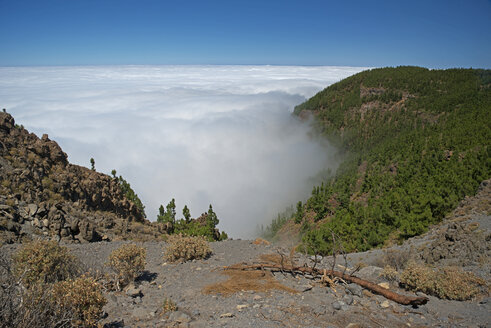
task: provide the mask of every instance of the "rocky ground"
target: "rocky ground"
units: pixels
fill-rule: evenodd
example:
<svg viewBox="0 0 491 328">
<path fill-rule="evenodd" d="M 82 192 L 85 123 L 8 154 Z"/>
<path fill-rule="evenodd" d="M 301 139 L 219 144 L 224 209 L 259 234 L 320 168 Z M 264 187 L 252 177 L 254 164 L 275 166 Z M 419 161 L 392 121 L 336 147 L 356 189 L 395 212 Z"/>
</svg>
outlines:
<svg viewBox="0 0 491 328">
<path fill-rule="evenodd" d="M 273 245 L 259 244 L 244 239 L 212 243 L 213 254 L 209 259 L 178 264 L 166 263 L 163 259 L 163 249 L 166 243 L 148 242 L 144 244 L 147 250 L 147 271 L 132 291 L 108 294 L 107 316 L 102 322 L 110 327 L 165 327 L 169 326 L 190 327 L 485 327 L 491 326 L 491 304 L 487 294 L 470 301 L 449 301 L 430 296 L 427 304 L 416 308 L 400 305 L 352 284 L 337 283 L 332 289 L 308 277 L 277 273 L 273 278 L 292 291 L 279 290 L 253 291 L 250 284 L 245 284 L 243 289 L 227 296 L 222 284 L 230 278 L 224 274 L 222 267 L 242 262 L 252 263 L 259 260 L 261 255 L 283 253 L 288 256 L 290 250 Z M 489 257 L 491 249 L 490 236 L 491 182 L 484 181 L 475 197 L 466 198 L 447 220 L 424 235 L 410 240 L 400 246 L 349 255 L 345 264 L 342 258 L 337 259 L 338 264 L 353 268 L 360 263 L 367 265 L 355 275 L 377 283 L 386 283 L 391 290 L 408 295 L 415 295 L 402 289 L 395 283 L 384 280 L 380 275 L 383 266 L 389 262 L 396 266 L 410 257 L 417 258 L 434 265 L 457 265 L 467 271 L 472 271 L 490 283 L 490 268 Z M 71 245 L 72 250 L 90 267 L 98 267 L 120 243 L 95 243 L 84 245 Z M 166 298 L 175 302 L 179 310 L 162 314 L 162 305 Z M 313 264 L 311 257 L 295 253 L 297 263 Z M 331 268 L 332 258 L 326 257 L 321 260 L 320 267 Z M 266 285 L 273 285 L 270 280 Z"/>
<path fill-rule="evenodd" d="M 67 156 L 56 142 L 51 140 L 46 133 L 40 138 L 15 123 L 14 118 L 8 113 L 0 112 L 0 243 L 15 243 L 38 239 L 83 243 L 104 240 L 112 240 L 132 238 L 145 240 L 154 239 L 163 232 L 162 228 L 147 221 L 142 210 L 127 197 L 118 179 L 81 166 L 70 164 Z"/>
<path fill-rule="evenodd" d="M 164 242 L 146 242 L 142 244 L 147 249 L 147 261 L 146 270 L 135 285 L 120 292 L 106 292 L 108 303 L 104 308 L 105 316 L 101 323 L 108 327 L 489 327 L 491 323 L 491 303 L 486 294 L 469 301 L 449 301 L 430 296 L 427 304 L 419 307 L 403 306 L 367 291 L 356 285 L 339 282 L 334 287 L 327 287 L 311 277 L 277 273 L 271 279 L 257 274 L 252 281 L 233 275 L 239 288 L 232 294 L 226 289 L 229 276 L 223 274 L 223 267 L 242 262 L 257 262 L 263 254 L 289 253 L 288 249 L 246 240 L 230 240 L 212 243 L 213 255 L 208 259 L 175 264 L 165 262 L 163 256 Z M 342 269 L 341 264 L 354 269 L 360 262 L 366 265 L 355 275 L 376 283 L 385 283 L 391 290 L 408 295 L 414 295 L 380 276 L 383 266 L 388 263 L 402 263 L 409 252 L 413 252 L 412 256 L 439 265 L 441 261 L 460 265 L 465 270 L 471 270 L 489 282 L 490 229 L 489 198 L 483 195 L 490 192 L 490 184 L 485 184 L 476 198 L 468 199 L 446 221 L 423 236 L 415 238 L 400 246 L 349 255 L 345 263 L 342 258 L 337 258 L 337 270 Z M 89 269 L 108 271 L 104 265 L 111 252 L 126 241 L 66 245 Z M 166 299 L 172 300 L 177 306 L 177 310 L 163 313 L 163 304 Z M 296 262 L 312 265 L 312 257 L 295 253 Z M 1 253 L 11 253 L 21 245 L 3 245 Z M 317 266 L 331 268 L 332 258 L 324 257 Z M 261 287 L 257 290 L 253 290 L 255 280 Z M 463 215 L 465 206 L 470 206 Z M 482 240 L 479 236 L 489 236 Z"/>
</svg>

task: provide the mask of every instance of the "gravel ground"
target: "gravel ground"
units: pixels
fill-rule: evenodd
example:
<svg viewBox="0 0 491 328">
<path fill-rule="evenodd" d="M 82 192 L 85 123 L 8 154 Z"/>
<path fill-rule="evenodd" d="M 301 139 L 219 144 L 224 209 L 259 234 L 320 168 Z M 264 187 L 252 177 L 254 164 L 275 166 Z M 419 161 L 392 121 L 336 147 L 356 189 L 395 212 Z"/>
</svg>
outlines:
<svg viewBox="0 0 491 328">
<path fill-rule="evenodd" d="M 105 316 L 101 323 L 107 327 L 332 327 L 491 327 L 491 298 L 485 295 L 469 301 L 449 301 L 430 296 L 427 304 L 419 307 L 403 306 L 371 293 L 356 285 L 339 283 L 333 288 L 327 287 L 308 277 L 277 273 L 273 278 L 296 293 L 280 290 L 255 292 L 245 289 L 228 296 L 203 293 L 205 287 L 228 280 L 223 273 L 222 267 L 243 262 L 252 263 L 264 254 L 289 254 L 289 250 L 273 245 L 257 244 L 247 240 L 229 240 L 210 244 L 214 253 L 207 259 L 177 264 L 167 263 L 163 260 L 164 242 L 147 242 L 143 244 L 147 251 L 146 267 L 144 273 L 131 289 L 120 292 L 106 292 L 107 304 L 104 308 Z M 402 253 L 411 251 L 413 256 L 424 258 L 427 254 L 441 256 L 432 264 L 436 266 L 448 263 L 458 264 L 465 270 L 472 271 L 489 283 L 491 270 L 489 260 L 491 219 L 489 215 L 491 186 L 489 181 L 479 196 L 466 201 L 443 223 L 431 229 L 427 234 L 409 240 L 401 246 L 394 246 L 388 249 L 349 254 L 346 263 L 339 257 L 336 263 L 352 268 L 362 261 L 366 266 L 357 272 L 356 276 L 377 283 L 388 283 L 391 290 L 408 295 L 414 295 L 383 279 L 380 275 L 388 254 L 392 251 Z M 95 243 L 66 245 L 81 261 L 86 269 L 108 271 L 104 265 L 111 252 L 126 242 L 101 242 Z M 177 311 L 162 313 L 164 299 L 169 299 L 176 303 Z M 8 255 L 18 249 L 19 244 L 1 246 L 1 254 Z M 309 255 L 295 254 L 297 263 L 313 264 Z M 332 259 L 325 257 L 317 267 L 331 268 Z M 472 230 L 455 229 L 456 224 L 472 227 Z"/>
<path fill-rule="evenodd" d="M 176 264 L 165 263 L 162 256 L 165 243 L 149 242 L 143 244 L 147 251 L 146 271 L 136 284 L 134 291 L 106 292 L 108 302 L 104 309 L 106 315 L 101 323 L 108 327 L 490 327 L 490 298 L 484 298 L 463 302 L 442 300 L 429 296 L 430 301 L 426 305 L 415 308 L 400 305 L 353 285 L 337 284 L 334 290 L 306 277 L 278 273 L 274 276 L 280 283 L 297 291 L 293 294 L 285 291 L 275 290 L 265 292 L 241 291 L 230 296 L 204 294 L 203 290 L 206 286 L 227 280 L 221 269 L 226 266 L 242 262 L 254 262 L 262 254 L 268 254 L 284 251 L 272 245 L 255 245 L 251 240 L 231 240 L 212 243 L 213 255 L 208 259 Z M 111 252 L 125 242 L 96 243 L 67 245 L 87 268 L 107 270 L 104 265 Z M 378 283 L 384 281 L 379 275 L 382 268 L 370 265 L 359 271 L 358 276 Z M 380 250 L 349 255 L 348 266 L 361 259 L 374 260 L 383 255 Z M 163 314 L 161 310 L 166 297 L 177 304 L 178 310 Z M 1 252 L 12 253 L 20 245 L 4 245 Z M 310 262 L 309 257 L 297 254 L 297 262 Z M 407 295 L 411 294 L 391 284 L 390 289 Z M 319 265 L 329 268 L 330 258 L 324 258 Z"/>
<path fill-rule="evenodd" d="M 464 302 L 440 300 L 430 295 L 428 304 L 415 308 L 400 305 L 364 290 L 355 285 L 336 284 L 335 290 L 309 278 L 278 273 L 274 277 L 282 284 L 296 290 L 295 294 L 278 290 L 263 292 L 241 291 L 230 296 L 204 294 L 203 289 L 209 285 L 227 280 L 221 269 L 226 266 L 242 262 L 254 262 L 260 255 L 287 251 L 271 245 L 256 245 L 250 240 L 230 240 L 222 242 L 212 243 L 213 254 L 209 259 L 176 264 L 165 263 L 162 256 L 165 243 L 148 242 L 143 244 L 147 251 L 147 262 L 145 274 L 139 279 L 132 293 L 140 296 L 130 296 L 127 291 L 106 293 L 108 302 L 104 309 L 106 316 L 102 321 L 105 327 L 487 327 L 491 324 L 489 319 L 490 307 L 488 298 Z M 112 250 L 121 246 L 124 242 L 111 242 L 73 245 L 67 245 L 82 261 L 87 267 L 105 270 L 104 264 Z M 358 276 L 378 283 L 384 281 L 379 275 L 381 267 L 367 266 L 358 272 Z M 369 252 L 349 255 L 348 267 L 362 258 L 376 261 L 383 253 L 378 250 Z M 166 297 L 176 303 L 179 310 L 163 314 L 161 310 Z M 297 254 L 297 261 L 311 263 L 309 257 Z M 407 295 L 411 294 L 391 284 L 390 289 Z M 330 258 L 324 258 L 319 265 L 329 268 Z"/>
</svg>

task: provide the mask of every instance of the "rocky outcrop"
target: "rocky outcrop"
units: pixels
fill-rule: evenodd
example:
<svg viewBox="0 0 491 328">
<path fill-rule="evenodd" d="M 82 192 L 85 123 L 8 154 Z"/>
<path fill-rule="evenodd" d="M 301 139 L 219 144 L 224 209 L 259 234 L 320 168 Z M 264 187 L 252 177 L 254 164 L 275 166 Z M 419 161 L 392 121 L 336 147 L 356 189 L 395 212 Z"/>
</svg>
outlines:
<svg viewBox="0 0 491 328">
<path fill-rule="evenodd" d="M 53 239 L 68 242 L 89 242 L 107 239 L 121 239 L 130 236 L 138 238 L 158 235 L 157 229 L 145 219 L 144 214 L 135 204 L 126 198 L 117 179 L 81 166 L 70 164 L 66 154 L 55 141 L 50 140 L 46 133 L 39 139 L 34 133 L 30 133 L 21 126 L 17 126 L 13 117 L 7 113 L 0 113 L 0 240 L 10 243 L 35 238 Z"/>
<path fill-rule="evenodd" d="M 455 210 L 449 215 L 444 223 L 429 232 L 428 237 L 431 241 L 422 250 L 420 254 L 421 259 L 425 262 L 432 265 L 469 266 L 482 267 L 490 265 L 489 260 L 491 256 L 491 223 L 490 219 L 491 207 L 491 178 L 482 182 L 475 196 L 465 198 Z"/>
</svg>

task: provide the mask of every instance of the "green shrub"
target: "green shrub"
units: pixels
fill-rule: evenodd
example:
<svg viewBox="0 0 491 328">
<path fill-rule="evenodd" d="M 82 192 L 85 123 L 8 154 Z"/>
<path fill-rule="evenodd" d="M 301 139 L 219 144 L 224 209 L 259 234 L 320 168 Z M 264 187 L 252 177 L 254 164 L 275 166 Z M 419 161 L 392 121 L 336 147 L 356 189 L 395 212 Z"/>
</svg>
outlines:
<svg viewBox="0 0 491 328">
<path fill-rule="evenodd" d="M 57 307 L 57 311 L 66 312 L 67 310 L 72 314 L 72 318 L 71 322 L 74 327 L 95 327 L 102 315 L 102 308 L 107 302 L 103 295 L 101 286 L 96 282 L 93 277 L 83 276 L 76 279 L 58 282 L 53 285 L 52 293 L 52 297 Z"/>
<path fill-rule="evenodd" d="M 119 176 L 118 181 L 119 184 L 122 191 L 125 195 L 128 200 L 132 201 L 135 205 L 140 211 L 143 217 L 146 217 L 145 210 L 144 212 L 145 207 L 140 199 L 133 189 L 132 189 L 130 184 L 121 176 Z M 114 169 L 114 176 L 116 172 Z"/>
<path fill-rule="evenodd" d="M 135 244 L 125 244 L 112 252 L 109 258 L 108 265 L 117 273 L 120 286 L 125 286 L 141 274 L 145 267 L 146 252 L 145 248 L 138 246 Z"/>
<path fill-rule="evenodd" d="M 162 223 L 166 226 L 166 232 L 169 234 L 180 234 L 190 236 L 204 236 L 209 241 L 220 241 L 228 239 L 228 235 L 223 231 L 220 233 L 217 227 L 219 220 L 210 203 L 208 212 L 204 213 L 199 217 L 195 219 L 191 218 L 190 209 L 185 205 L 183 212 L 184 219 L 176 220 L 175 199 L 172 199 L 166 207 L 166 209 L 161 205 L 159 209 L 159 214 L 157 217 L 157 222 Z"/>
<path fill-rule="evenodd" d="M 222 231 L 220 235 L 220 241 L 228 240 L 228 234 L 224 231 Z"/>
<path fill-rule="evenodd" d="M 203 236 L 184 236 L 180 234 L 178 235 L 172 235 L 168 237 L 167 244 L 168 244 L 164 252 L 164 259 L 171 262 L 180 261 L 186 261 L 196 259 L 200 259 L 207 258 L 212 252 L 208 242 Z"/>
<path fill-rule="evenodd" d="M 70 254 L 69 250 L 65 247 L 59 246 L 55 241 L 34 241 L 23 246 L 13 257 L 14 272 L 20 277 L 24 285 L 27 287 L 40 283 L 52 283 L 74 277 L 79 274 L 79 264 L 75 257 Z"/>
<path fill-rule="evenodd" d="M 470 272 L 465 272 L 458 268 L 454 267 L 444 267 L 439 270 L 433 269 L 427 266 L 410 261 L 400 278 L 401 283 L 408 289 L 415 291 L 420 291 L 443 299 L 458 300 L 468 300 L 480 293 L 482 287 L 486 288 L 486 282 Z"/>
</svg>

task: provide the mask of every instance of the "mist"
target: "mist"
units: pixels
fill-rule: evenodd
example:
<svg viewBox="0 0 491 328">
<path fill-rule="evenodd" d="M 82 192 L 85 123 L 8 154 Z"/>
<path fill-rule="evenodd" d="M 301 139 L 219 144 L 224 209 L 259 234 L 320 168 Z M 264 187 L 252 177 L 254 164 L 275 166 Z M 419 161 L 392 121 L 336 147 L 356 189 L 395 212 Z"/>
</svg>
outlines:
<svg viewBox="0 0 491 328">
<path fill-rule="evenodd" d="M 336 169 L 335 150 L 326 141 L 309 136 L 309 125 L 291 116 L 293 108 L 330 84 L 365 69 L 358 67 L 231 66 L 112 66 L 108 67 L 0 67 L 0 106 L 13 115 L 17 122 L 38 135 L 48 133 L 51 139 L 57 141 L 68 155 L 70 162 L 88 167 L 90 158 L 94 158 L 97 171 L 109 174 L 113 168 L 129 182 L 144 204 L 148 219 L 155 221 L 159 206 L 175 198 L 179 218 L 184 205 L 190 207 L 192 217 L 197 217 L 212 205 L 220 220 L 219 228 L 234 238 L 253 237 L 257 225 L 266 224 L 287 206 L 307 198 L 313 185 L 313 178 L 324 168 Z"/>
</svg>

